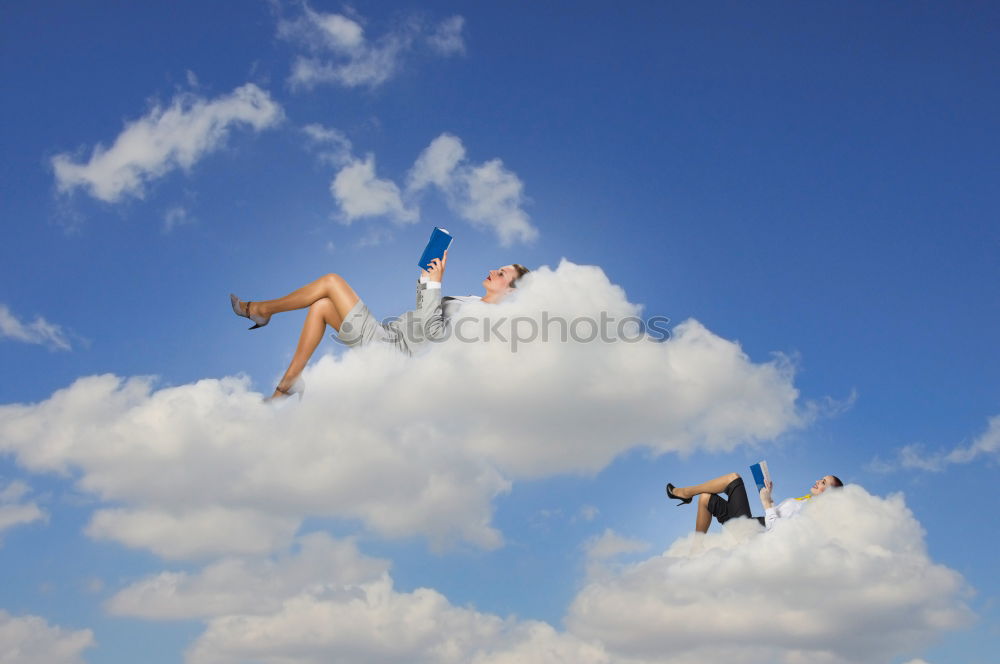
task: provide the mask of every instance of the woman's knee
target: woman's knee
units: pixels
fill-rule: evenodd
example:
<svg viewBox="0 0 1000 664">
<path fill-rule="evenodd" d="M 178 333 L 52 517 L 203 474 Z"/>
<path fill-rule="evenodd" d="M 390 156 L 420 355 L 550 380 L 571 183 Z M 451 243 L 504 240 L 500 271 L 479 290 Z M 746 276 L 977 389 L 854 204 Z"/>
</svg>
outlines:
<svg viewBox="0 0 1000 664">
<path fill-rule="evenodd" d="M 725 476 L 726 479 L 728 483 L 731 483 L 741 478 L 740 474 L 733 472 Z"/>
<path fill-rule="evenodd" d="M 325 318 L 336 311 L 335 310 L 333 303 L 328 297 L 322 297 L 309 306 L 309 312 L 312 314 L 321 316 Z"/>
<path fill-rule="evenodd" d="M 340 288 L 346 281 L 338 274 L 332 273 L 321 276 L 321 280 L 327 288 Z"/>
<path fill-rule="evenodd" d="M 707 508 L 708 504 L 711 499 L 712 494 L 702 493 L 698 495 L 699 506 Z"/>
</svg>

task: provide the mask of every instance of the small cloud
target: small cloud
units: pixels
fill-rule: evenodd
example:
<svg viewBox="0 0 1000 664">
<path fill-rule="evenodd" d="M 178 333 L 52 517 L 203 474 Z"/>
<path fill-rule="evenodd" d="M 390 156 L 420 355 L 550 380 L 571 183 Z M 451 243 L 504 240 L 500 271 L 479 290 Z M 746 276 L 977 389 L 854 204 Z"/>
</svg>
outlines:
<svg viewBox="0 0 1000 664">
<path fill-rule="evenodd" d="M 85 592 L 92 594 L 98 594 L 104 591 L 106 585 L 103 579 L 94 575 L 83 580 L 82 586 Z"/>
<path fill-rule="evenodd" d="M 876 457 L 868 463 L 867 468 L 875 472 L 892 472 L 900 469 L 917 470 L 928 472 L 942 472 L 949 466 L 969 463 L 983 457 L 995 459 L 1000 451 L 1000 415 L 995 415 L 988 420 L 987 429 L 969 444 L 957 446 L 950 450 L 927 451 L 925 446 L 920 444 L 909 444 L 898 449 L 894 459 L 886 460 Z"/>
<path fill-rule="evenodd" d="M 48 515 L 33 502 L 21 500 L 31 491 L 28 485 L 20 481 L 13 481 L 0 489 L 0 533 L 9 528 L 38 521 L 48 521 Z"/>
<path fill-rule="evenodd" d="M 193 223 L 195 219 L 189 215 L 187 209 L 182 206 L 174 206 L 166 211 L 163 217 L 164 221 L 163 230 L 164 233 L 169 233 L 180 226 Z"/>
<path fill-rule="evenodd" d="M 581 507 L 576 518 L 583 521 L 590 522 L 594 520 L 599 515 L 600 511 L 598 508 L 592 505 L 585 505 Z"/>
<path fill-rule="evenodd" d="M 30 344 L 43 345 L 52 350 L 71 350 L 71 345 L 65 333 L 60 326 L 49 322 L 41 316 L 36 316 L 35 320 L 29 323 L 23 322 L 14 315 L 6 305 L 0 303 L 0 339 L 8 339 Z"/>
<path fill-rule="evenodd" d="M 505 167 L 499 158 L 478 164 L 467 163 L 465 149 L 460 139 L 450 134 L 441 134 L 421 153 L 408 175 L 407 192 L 414 196 L 432 185 L 442 192 L 449 207 L 463 218 L 476 226 L 493 230 L 498 236 L 502 246 L 509 246 L 516 242 L 529 242 L 537 238 L 538 231 L 523 208 L 527 201 L 523 192 L 524 186 L 519 177 Z"/>
<path fill-rule="evenodd" d="M 414 223 L 419 219 L 419 212 L 403 203 L 400 190 L 392 181 L 378 178 L 375 174 L 375 163 L 374 156 L 370 154 L 364 160 L 356 159 L 339 171 L 330 186 L 330 191 L 341 209 L 344 223 L 349 223 L 357 219 L 367 217 L 386 217 L 399 224 Z"/>
<path fill-rule="evenodd" d="M 245 125 L 257 132 L 275 126 L 284 118 L 282 108 L 263 90 L 252 83 L 248 83 L 221 97 L 209 100 L 190 94 L 179 94 L 167 108 L 156 106 L 143 117 L 128 123 L 109 148 L 99 144 L 92 149 L 90 159 L 79 163 L 68 153 L 57 154 L 51 161 L 59 191 L 66 193 L 82 187 L 94 198 L 109 203 L 115 203 L 128 196 L 141 198 L 148 183 L 176 169 L 189 170 L 205 155 L 219 148 L 234 125 Z"/>
<path fill-rule="evenodd" d="M 583 545 L 589 559 L 600 561 L 628 553 L 637 553 L 647 550 L 650 546 L 649 542 L 623 537 L 608 527 L 600 536 L 596 536 L 590 539 Z"/>
<path fill-rule="evenodd" d="M 403 58 L 419 43 L 417 38 L 426 34 L 426 42 L 433 53 L 446 56 L 464 52 L 464 42 L 461 35 L 464 19 L 458 15 L 444 20 L 428 34 L 423 22 L 415 18 L 399 22 L 394 28 L 374 39 L 368 39 L 360 18 L 314 10 L 307 4 L 303 4 L 303 14 L 293 19 L 281 20 L 278 25 L 278 36 L 298 45 L 310 54 L 296 57 L 289 80 L 294 89 L 309 89 L 322 84 L 335 84 L 347 87 L 378 87 L 394 76 L 402 67 Z"/>
<path fill-rule="evenodd" d="M 352 144 L 345 134 L 335 129 L 325 127 L 319 124 L 310 124 L 303 127 L 303 131 L 307 136 L 310 149 L 314 151 L 321 162 L 330 164 L 336 167 L 342 167 L 352 162 Z"/>
<path fill-rule="evenodd" d="M 366 232 L 355 244 L 355 248 L 369 248 L 379 246 L 392 239 L 393 235 L 389 229 L 373 227 Z"/>
<path fill-rule="evenodd" d="M 433 50 L 442 55 L 465 54 L 465 45 L 462 33 L 465 21 L 464 17 L 456 15 L 442 21 L 432 33 L 428 35 L 427 40 Z"/>
</svg>

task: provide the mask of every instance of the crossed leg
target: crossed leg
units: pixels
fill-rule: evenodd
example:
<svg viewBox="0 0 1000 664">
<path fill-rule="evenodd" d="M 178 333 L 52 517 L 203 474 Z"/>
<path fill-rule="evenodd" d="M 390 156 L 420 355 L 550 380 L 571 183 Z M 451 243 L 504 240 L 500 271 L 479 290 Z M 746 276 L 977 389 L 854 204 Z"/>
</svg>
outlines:
<svg viewBox="0 0 1000 664">
<path fill-rule="evenodd" d="M 711 523 L 712 515 L 708 508 L 708 504 L 713 494 L 723 493 L 730 483 L 741 477 L 738 473 L 730 473 L 700 484 L 684 487 L 673 488 L 673 494 L 681 498 L 692 498 L 697 495 L 698 502 L 695 531 L 706 534 Z"/>
<path fill-rule="evenodd" d="M 287 396 L 287 392 L 304 369 L 323 337 L 327 324 L 339 331 L 345 317 L 360 299 L 348 283 L 339 275 L 330 273 L 278 299 L 252 302 L 249 306 L 249 313 L 267 318 L 274 314 L 305 308 L 309 309 L 301 332 L 296 350 L 288 367 L 271 398 Z"/>
</svg>

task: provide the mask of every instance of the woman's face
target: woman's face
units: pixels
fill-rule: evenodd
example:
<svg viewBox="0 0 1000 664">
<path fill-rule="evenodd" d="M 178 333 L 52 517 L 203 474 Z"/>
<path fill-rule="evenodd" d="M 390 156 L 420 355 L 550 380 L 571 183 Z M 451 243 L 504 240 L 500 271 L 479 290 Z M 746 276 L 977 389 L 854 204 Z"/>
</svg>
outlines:
<svg viewBox="0 0 1000 664">
<path fill-rule="evenodd" d="M 812 495 L 816 496 L 822 493 L 826 490 L 834 485 L 832 476 L 828 475 L 816 481 L 810 490 Z"/>
<path fill-rule="evenodd" d="M 510 284 L 517 278 L 517 272 L 513 265 L 507 265 L 497 269 L 491 270 L 486 278 L 482 283 L 483 287 L 489 292 L 505 292 L 511 287 Z"/>
</svg>

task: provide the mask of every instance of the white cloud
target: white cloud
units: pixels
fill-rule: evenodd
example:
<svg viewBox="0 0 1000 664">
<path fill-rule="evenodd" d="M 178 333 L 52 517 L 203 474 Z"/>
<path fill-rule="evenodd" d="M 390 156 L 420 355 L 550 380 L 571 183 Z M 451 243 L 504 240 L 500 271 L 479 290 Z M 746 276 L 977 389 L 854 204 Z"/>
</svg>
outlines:
<svg viewBox="0 0 1000 664">
<path fill-rule="evenodd" d="M 186 225 L 194 222 L 187 209 L 182 206 L 175 206 L 168 209 L 164 214 L 164 224 L 163 229 L 165 233 L 169 233 L 179 226 Z"/>
<path fill-rule="evenodd" d="M 314 662 L 319 663 L 373 661 L 494 664 L 524 662 L 580 664 L 605 662 L 598 648 L 586 645 L 540 622 L 506 619 L 453 605 L 442 595 L 429 587 L 401 593 L 395 589 L 385 562 L 361 555 L 352 541 L 337 541 L 318 533 L 301 538 L 298 552 L 274 559 L 231 558 L 209 565 L 196 574 L 166 572 L 144 579 L 120 591 L 107 604 L 112 614 L 153 619 L 205 619 L 207 628 L 188 651 L 187 662 Z"/>
<path fill-rule="evenodd" d="M 73 473 L 80 488 L 108 503 L 93 518 L 88 533 L 173 557 L 261 551 L 287 543 L 303 519 L 310 516 L 357 519 L 366 530 L 388 537 L 423 535 L 439 546 L 461 539 L 481 547 L 497 547 L 503 539 L 491 523 L 493 498 L 519 480 L 569 473 L 597 473 L 625 451 L 644 446 L 654 454 L 730 450 L 741 444 L 774 438 L 803 423 L 791 367 L 779 359 L 756 364 L 734 343 L 718 337 L 694 320 L 680 324 L 667 342 L 588 342 L 572 338 L 558 339 L 566 321 L 621 320 L 640 311 L 598 268 L 563 262 L 557 269 L 541 268 L 528 275 L 514 297 L 499 305 L 466 305 L 461 333 L 466 338 L 490 329 L 491 340 L 463 344 L 457 337 L 411 359 L 379 347 L 319 358 L 304 376 L 310 388 L 305 399 L 277 409 L 263 405 L 244 379 L 228 378 L 154 390 L 149 378 L 84 377 L 38 404 L 0 406 L 0 452 L 12 453 L 21 465 L 36 472 Z M 526 342 L 527 322 L 547 330 L 549 341 Z M 513 353 L 511 329 L 521 334 Z"/>
<path fill-rule="evenodd" d="M 341 131 L 318 124 L 309 124 L 302 128 L 308 138 L 311 147 L 315 150 L 320 161 L 338 167 L 345 166 L 353 160 L 351 152 L 352 148 L 351 142 Z"/>
<path fill-rule="evenodd" d="M 403 21 L 377 39 L 369 41 L 359 20 L 341 14 L 318 12 L 305 3 L 302 15 L 294 19 L 279 21 L 278 35 L 310 51 L 310 55 L 300 55 L 295 59 L 289 81 L 294 88 L 310 89 L 321 84 L 336 84 L 348 87 L 366 86 L 372 88 L 379 86 L 396 74 L 402 66 L 403 57 L 412 51 L 418 42 L 417 38 L 427 33 L 423 23 L 415 18 Z M 464 21 L 459 15 L 443 21 L 425 37 L 431 51 L 443 56 L 464 52 L 462 33 Z"/>
<path fill-rule="evenodd" d="M 347 222 L 366 217 L 386 217 L 397 223 L 412 223 L 419 219 L 419 197 L 431 186 L 441 191 L 449 208 L 456 214 L 475 226 L 495 232 L 503 246 L 534 240 L 539 235 L 523 208 L 526 201 L 521 180 L 497 159 L 476 165 L 468 162 L 464 146 L 458 138 L 448 134 L 440 135 L 420 154 L 408 174 L 404 192 L 393 181 L 376 177 L 374 156 L 370 154 L 363 160 L 351 155 L 350 142 L 340 132 L 311 124 L 306 131 L 314 145 L 329 144 L 334 147 L 325 160 L 343 166 L 331 183 L 331 192 L 341 211 L 341 218 Z"/>
<path fill-rule="evenodd" d="M 1000 415 L 996 415 L 988 419 L 987 429 L 970 443 L 966 445 L 960 445 L 950 450 L 941 450 L 934 452 L 926 452 L 924 446 L 916 444 L 906 445 L 898 450 L 896 460 L 885 461 L 876 458 L 869 466 L 876 471 L 889 472 L 899 468 L 935 472 L 940 472 L 952 465 L 969 463 L 982 457 L 992 458 L 995 460 L 1000 452 Z"/>
<path fill-rule="evenodd" d="M 210 506 L 190 510 L 176 509 L 172 511 L 152 509 L 102 509 L 95 512 L 86 530 L 88 535 L 97 539 L 114 539 L 128 546 L 156 551 L 160 556 L 171 559 L 201 557 L 221 553 L 265 553 L 280 547 L 292 537 L 300 525 L 300 520 L 293 517 L 270 515 L 247 509 Z"/>
<path fill-rule="evenodd" d="M 51 160 L 59 190 L 65 192 L 81 187 L 100 200 L 114 204 L 125 196 L 142 197 L 147 183 L 177 168 L 188 170 L 205 155 L 219 148 L 233 126 L 243 125 L 258 131 L 277 125 L 283 118 L 283 110 L 266 92 L 252 83 L 248 83 L 219 98 L 208 100 L 189 94 L 178 95 L 167 109 L 157 105 L 144 116 L 127 124 L 109 149 L 98 143 L 85 163 L 78 163 L 67 153 L 58 154 Z"/>
<path fill-rule="evenodd" d="M 51 350 L 71 350 L 71 344 L 60 326 L 49 322 L 40 316 L 36 316 L 35 320 L 30 323 L 21 322 L 6 305 L 0 303 L 0 339 L 9 339 L 30 344 L 45 345 Z"/>
<path fill-rule="evenodd" d="M 271 559 L 225 559 L 196 573 L 166 572 L 139 581 L 119 592 L 108 604 L 113 614 L 154 619 L 202 619 L 207 627 L 187 652 L 188 663 L 257 661 L 290 664 L 369 662 L 508 664 L 694 664 L 700 661 L 763 661 L 784 664 L 876 664 L 911 654 L 946 632 L 966 625 L 972 616 L 964 601 L 967 589 L 960 575 L 928 559 L 921 528 L 898 495 L 882 500 L 854 485 L 816 500 L 802 514 L 765 534 L 750 520 L 731 521 L 720 533 L 680 538 L 663 554 L 589 578 L 570 606 L 564 632 L 542 622 L 501 616 L 455 605 L 434 589 L 396 590 L 384 562 L 362 556 L 351 541 L 337 541 L 321 533 L 302 537 L 297 551 Z"/>
<path fill-rule="evenodd" d="M 0 609 L 0 664 L 79 664 L 83 662 L 81 655 L 82 651 L 96 645 L 91 630 L 70 631 L 50 624 L 41 617 L 29 615 L 18 617 Z"/>
<path fill-rule="evenodd" d="M 301 593 L 318 592 L 338 586 L 351 586 L 380 577 L 389 568 L 386 562 L 361 555 L 353 540 L 336 541 L 323 533 L 314 533 L 298 538 L 296 552 L 285 554 L 276 559 L 228 557 L 212 563 L 196 574 L 181 572 L 164 572 L 133 584 L 119 592 L 108 601 L 108 609 L 112 614 L 154 619 L 173 619 L 208 618 L 232 614 L 267 614 L 279 611 L 284 601 Z"/>
<path fill-rule="evenodd" d="M 600 536 L 596 536 L 587 541 L 584 545 L 588 558 L 595 560 L 605 560 L 626 553 L 636 553 L 648 549 L 650 545 L 644 541 L 623 537 L 608 527 Z"/>
<path fill-rule="evenodd" d="M 442 191 L 450 208 L 473 225 L 492 230 L 497 234 L 503 246 L 509 246 L 515 242 L 526 242 L 535 239 L 538 233 L 523 208 L 526 201 L 523 191 L 523 183 L 516 174 L 506 169 L 501 160 L 496 159 L 477 165 L 467 163 L 461 139 L 449 134 L 442 134 L 431 143 L 418 158 L 408 176 L 407 192 L 414 195 L 432 185 Z"/>
<path fill-rule="evenodd" d="M 331 193 L 341 209 L 344 221 L 349 222 L 360 218 L 385 216 L 398 223 L 411 223 L 418 220 L 420 214 L 414 209 L 408 208 L 403 202 L 399 188 L 392 181 L 376 178 L 374 156 L 370 154 L 363 160 L 355 159 L 337 173 L 330 187 Z"/>
<path fill-rule="evenodd" d="M 609 527 L 601 535 L 592 537 L 585 542 L 583 546 L 586 556 L 586 574 L 588 579 L 593 579 L 611 574 L 610 573 L 619 566 L 615 559 L 623 554 L 638 553 L 647 550 L 651 545 L 646 541 L 623 537 Z"/>
<path fill-rule="evenodd" d="M 465 45 L 462 33 L 465 21 L 463 17 L 457 15 L 442 21 L 426 39 L 434 50 L 443 55 L 465 54 Z"/>
<path fill-rule="evenodd" d="M 0 490 L 0 532 L 12 527 L 41 520 L 47 520 L 47 514 L 33 502 L 26 502 L 22 500 L 30 491 L 28 486 L 20 481 L 12 481 Z"/>
<path fill-rule="evenodd" d="M 724 661 L 738 654 L 738 660 L 794 664 L 810 661 L 844 664 L 881 663 L 921 648 L 946 631 L 967 625 L 972 615 L 964 602 L 968 590 L 959 574 L 928 559 L 921 527 L 898 495 L 885 499 L 872 496 L 856 485 L 815 500 L 798 516 L 763 534 L 755 521 L 741 520 L 706 536 L 693 534 L 674 543 L 663 555 L 623 568 L 618 574 L 592 581 L 575 597 L 565 621 L 571 633 L 583 639 L 600 641 L 617 662 L 669 662 Z"/>
</svg>

